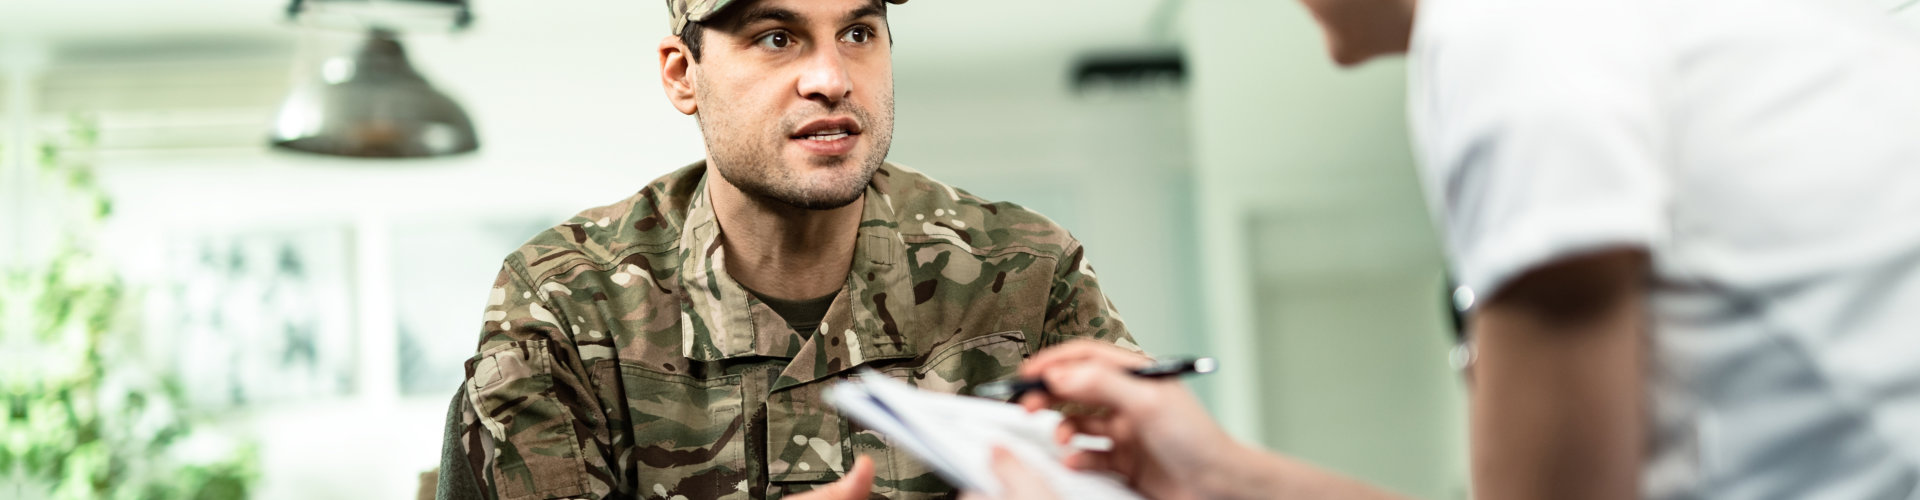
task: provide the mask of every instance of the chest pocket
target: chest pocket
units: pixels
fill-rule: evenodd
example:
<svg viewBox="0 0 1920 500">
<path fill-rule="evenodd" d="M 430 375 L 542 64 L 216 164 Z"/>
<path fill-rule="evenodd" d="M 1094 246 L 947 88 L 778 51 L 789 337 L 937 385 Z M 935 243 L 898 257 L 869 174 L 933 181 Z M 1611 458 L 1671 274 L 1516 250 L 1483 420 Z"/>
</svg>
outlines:
<svg viewBox="0 0 1920 500">
<path fill-rule="evenodd" d="M 824 391 L 832 383 L 816 382 L 787 389 L 770 395 L 767 404 L 767 469 L 770 480 L 777 491 L 792 492 L 804 491 L 819 484 L 838 480 L 852 464 L 854 453 L 845 446 L 848 421 L 825 401 Z"/>
<path fill-rule="evenodd" d="M 978 385 L 1014 377 L 1019 364 L 1030 354 L 1025 334 L 1020 331 L 1009 331 L 975 337 L 937 348 L 919 365 L 886 367 L 882 372 L 924 390 L 943 393 L 968 394 Z M 877 469 L 875 492 L 892 499 L 952 498 L 956 492 L 925 463 L 905 450 L 893 446 L 891 439 L 856 424 L 850 425 L 848 441 L 852 449 L 875 456 Z"/>
<path fill-rule="evenodd" d="M 637 464 L 637 493 L 641 498 L 687 499 L 747 498 L 749 477 L 746 459 L 748 427 L 743 411 L 742 375 L 735 375 L 705 379 L 660 373 L 624 365 L 620 369 L 634 439 L 633 462 Z"/>
<path fill-rule="evenodd" d="M 1021 363 L 1030 355 L 1025 334 L 1020 331 L 1008 331 L 971 338 L 939 349 L 928 357 L 926 362 L 909 370 L 889 370 L 890 374 L 911 373 L 910 383 L 925 391 L 970 395 L 975 386 L 1013 377 Z"/>
</svg>

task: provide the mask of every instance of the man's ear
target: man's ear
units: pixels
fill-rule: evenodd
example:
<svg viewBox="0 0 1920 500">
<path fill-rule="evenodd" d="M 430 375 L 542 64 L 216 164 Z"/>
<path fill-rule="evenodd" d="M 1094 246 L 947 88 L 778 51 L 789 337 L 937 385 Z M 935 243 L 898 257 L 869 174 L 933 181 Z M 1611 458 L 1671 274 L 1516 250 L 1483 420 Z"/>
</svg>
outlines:
<svg viewBox="0 0 1920 500">
<path fill-rule="evenodd" d="M 689 49 L 679 36 L 671 35 L 663 39 L 658 48 L 660 59 L 662 84 L 666 95 L 675 108 L 685 114 L 692 115 L 698 111 L 697 106 L 693 62 L 689 55 Z"/>
</svg>

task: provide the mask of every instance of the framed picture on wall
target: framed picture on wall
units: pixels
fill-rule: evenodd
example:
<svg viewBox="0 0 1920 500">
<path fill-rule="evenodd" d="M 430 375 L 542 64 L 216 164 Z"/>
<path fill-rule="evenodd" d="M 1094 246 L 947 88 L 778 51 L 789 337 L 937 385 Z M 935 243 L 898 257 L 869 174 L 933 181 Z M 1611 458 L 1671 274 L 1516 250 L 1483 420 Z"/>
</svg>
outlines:
<svg viewBox="0 0 1920 500">
<path fill-rule="evenodd" d="M 349 228 L 340 225 L 185 234 L 169 238 L 165 284 L 148 295 L 150 302 L 148 324 L 166 339 L 188 400 L 196 405 L 222 407 L 345 396 L 355 383 L 355 320 L 352 257 Z"/>
</svg>

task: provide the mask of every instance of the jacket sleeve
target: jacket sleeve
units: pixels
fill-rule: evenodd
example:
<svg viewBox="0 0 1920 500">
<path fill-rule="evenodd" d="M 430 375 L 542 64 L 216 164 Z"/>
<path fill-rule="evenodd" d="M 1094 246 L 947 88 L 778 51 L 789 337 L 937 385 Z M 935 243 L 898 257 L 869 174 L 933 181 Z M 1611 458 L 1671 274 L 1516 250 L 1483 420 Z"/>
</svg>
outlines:
<svg viewBox="0 0 1920 500">
<path fill-rule="evenodd" d="M 1094 270 L 1086 258 L 1084 248 L 1076 238 L 1067 246 L 1053 277 L 1039 349 L 1077 338 L 1086 338 L 1112 343 L 1136 351 L 1140 350 L 1111 301 L 1102 292 Z"/>
<path fill-rule="evenodd" d="M 607 419 L 575 343 L 565 310 L 548 296 L 555 291 L 534 285 L 523 269 L 510 259 L 501 271 L 490 294 L 477 355 L 466 362 L 465 398 L 459 424 L 458 447 L 483 497 L 504 500 L 541 500 L 567 498 L 606 498 L 614 493 Z"/>
</svg>

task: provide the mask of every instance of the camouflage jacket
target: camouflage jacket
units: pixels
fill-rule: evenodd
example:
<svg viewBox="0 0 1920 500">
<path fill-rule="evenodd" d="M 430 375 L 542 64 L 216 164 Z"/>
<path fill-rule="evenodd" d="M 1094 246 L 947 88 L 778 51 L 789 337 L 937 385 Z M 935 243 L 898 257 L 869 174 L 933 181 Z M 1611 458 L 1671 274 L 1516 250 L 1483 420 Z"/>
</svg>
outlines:
<svg viewBox="0 0 1920 500">
<path fill-rule="evenodd" d="M 823 399 L 824 388 L 868 366 L 929 390 L 961 392 L 981 383 L 1009 378 L 1020 361 L 1035 350 L 1076 337 L 1095 338 L 1138 349 L 1100 288 L 1078 242 L 1055 223 L 1018 205 L 989 202 L 892 163 L 879 168 L 867 191 L 852 271 L 817 332 L 804 337 L 727 275 L 718 227 L 706 196 L 704 162 L 667 175 L 621 203 L 593 209 L 537 236 L 507 258 L 491 292 L 477 355 L 468 364 L 457 446 L 481 491 L 504 500 L 567 498 L 775 498 L 835 480 L 863 453 L 877 464 L 875 494 L 895 499 L 951 496 L 952 489 L 915 458 L 888 445 L 888 439 L 843 418 Z"/>
</svg>

